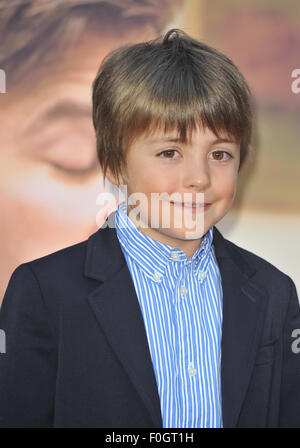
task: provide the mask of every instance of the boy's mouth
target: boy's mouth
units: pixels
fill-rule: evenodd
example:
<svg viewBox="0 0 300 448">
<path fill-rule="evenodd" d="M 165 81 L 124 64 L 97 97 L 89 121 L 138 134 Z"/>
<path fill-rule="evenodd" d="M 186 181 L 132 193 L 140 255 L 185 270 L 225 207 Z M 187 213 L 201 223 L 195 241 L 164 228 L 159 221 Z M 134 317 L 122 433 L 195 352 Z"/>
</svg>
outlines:
<svg viewBox="0 0 300 448">
<path fill-rule="evenodd" d="M 170 201 L 171 204 L 177 206 L 184 208 L 193 209 L 202 209 L 206 210 L 211 204 L 212 203 L 187 203 L 189 202 L 184 203 L 178 202 Z"/>
</svg>

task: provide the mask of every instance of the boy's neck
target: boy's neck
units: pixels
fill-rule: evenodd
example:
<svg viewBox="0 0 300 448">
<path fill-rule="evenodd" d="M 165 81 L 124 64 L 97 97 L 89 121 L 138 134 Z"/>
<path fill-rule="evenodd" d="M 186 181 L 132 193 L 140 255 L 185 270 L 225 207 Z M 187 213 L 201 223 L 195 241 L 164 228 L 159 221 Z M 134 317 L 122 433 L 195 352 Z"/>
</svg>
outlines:
<svg viewBox="0 0 300 448">
<path fill-rule="evenodd" d="M 187 259 L 191 258 L 192 256 L 199 247 L 201 243 L 202 239 L 186 240 L 175 238 L 160 232 L 156 228 L 137 226 L 140 231 L 144 234 L 163 244 L 169 245 L 175 248 L 181 249 L 186 255 Z M 127 215 L 129 219 L 129 211 L 127 207 Z"/>
<path fill-rule="evenodd" d="M 192 240 L 187 240 L 175 239 L 165 234 L 163 234 L 157 230 L 150 227 L 146 228 L 139 227 L 139 230 L 143 233 L 157 241 L 164 244 L 167 244 L 175 248 L 181 249 L 186 255 L 187 259 L 191 258 L 192 256 L 199 247 L 203 238 Z"/>
</svg>

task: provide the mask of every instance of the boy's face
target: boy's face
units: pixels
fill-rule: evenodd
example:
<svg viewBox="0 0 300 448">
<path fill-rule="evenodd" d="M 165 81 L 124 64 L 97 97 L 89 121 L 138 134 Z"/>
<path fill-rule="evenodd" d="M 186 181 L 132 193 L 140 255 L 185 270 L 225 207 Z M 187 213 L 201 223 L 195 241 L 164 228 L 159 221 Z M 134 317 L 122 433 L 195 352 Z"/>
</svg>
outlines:
<svg viewBox="0 0 300 448">
<path fill-rule="evenodd" d="M 132 193 L 142 193 L 147 200 L 136 204 L 139 214 L 136 223 L 142 232 L 159 241 L 184 250 L 188 257 L 192 255 L 199 245 L 202 237 L 210 227 L 222 219 L 230 208 L 235 197 L 240 156 L 239 144 L 233 141 L 218 142 L 217 137 L 207 128 L 203 129 L 199 127 L 193 132 L 191 141 L 186 144 L 176 141 L 169 141 L 177 137 L 175 131 L 167 134 L 158 131 L 153 135 L 140 137 L 128 148 L 126 169 L 121 177 L 123 184 L 127 185 L 127 193 L 129 198 Z M 192 203 L 211 203 L 208 207 L 193 208 L 186 206 L 171 204 L 172 199 L 175 202 Z M 164 193 L 159 202 L 154 202 L 152 193 Z M 155 216 L 160 225 L 151 226 L 151 220 Z M 171 224 L 165 227 L 167 220 L 163 221 L 168 213 Z M 133 206 L 128 206 L 128 213 L 131 219 Z M 178 224 L 178 218 L 182 217 L 180 228 Z M 219 136 L 226 139 L 225 133 Z M 139 225 L 139 218 L 144 225 Z"/>
</svg>

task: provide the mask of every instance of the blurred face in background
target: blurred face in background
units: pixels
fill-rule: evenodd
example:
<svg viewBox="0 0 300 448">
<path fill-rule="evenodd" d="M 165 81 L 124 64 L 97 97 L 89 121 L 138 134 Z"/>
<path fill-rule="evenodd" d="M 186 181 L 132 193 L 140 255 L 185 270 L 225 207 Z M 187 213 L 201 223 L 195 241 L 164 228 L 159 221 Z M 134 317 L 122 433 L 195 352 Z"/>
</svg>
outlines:
<svg viewBox="0 0 300 448">
<path fill-rule="evenodd" d="M 18 85 L 11 88 L 7 78 L 7 93 L 0 95 L 0 195 L 1 199 L 0 204 L 0 303 L 1 303 L 9 278 L 14 268 L 21 263 L 34 259 L 85 239 L 101 225 L 101 218 L 96 218 L 100 208 L 96 204 L 96 197 L 104 190 L 101 170 L 97 161 L 94 131 L 92 121 L 91 86 L 102 59 L 108 52 L 126 42 L 134 42 L 155 37 L 154 31 L 148 27 L 127 30 L 126 34 L 113 35 L 85 34 L 80 40 L 80 45 L 66 53 L 66 55 L 36 80 L 33 72 L 32 83 L 25 86 Z"/>
</svg>

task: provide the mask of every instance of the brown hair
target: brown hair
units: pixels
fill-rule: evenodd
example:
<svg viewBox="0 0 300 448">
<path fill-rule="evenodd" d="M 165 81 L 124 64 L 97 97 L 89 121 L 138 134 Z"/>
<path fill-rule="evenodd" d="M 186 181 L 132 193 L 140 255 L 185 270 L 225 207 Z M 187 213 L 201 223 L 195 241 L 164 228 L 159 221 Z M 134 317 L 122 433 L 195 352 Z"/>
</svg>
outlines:
<svg viewBox="0 0 300 448">
<path fill-rule="evenodd" d="M 252 109 L 253 105 L 251 92 L 242 74 L 230 59 L 217 50 L 192 38 L 180 29 L 171 29 L 165 35 L 147 42 L 123 46 L 109 53 L 103 60 L 93 84 L 93 121 L 96 134 L 97 155 L 105 178 L 108 168 L 117 179 L 126 165 L 126 152 L 132 142 L 139 136 L 150 133 L 159 128 L 166 132 L 176 129 L 182 141 L 187 143 L 187 138 L 199 123 L 208 128 L 218 137 L 221 130 L 240 144 L 240 170 L 251 147 L 252 126 L 253 116 Z"/>
<path fill-rule="evenodd" d="M 0 0 L 0 40 L 1 44 L 0 67 L 5 71 L 8 83 L 21 85 L 39 75 L 39 71 L 44 69 L 50 64 L 56 64 L 59 57 L 62 57 L 67 49 L 75 45 L 85 31 L 99 33 L 111 33 L 115 36 L 120 35 L 124 39 L 124 32 L 135 27 L 146 27 L 150 24 L 155 34 L 160 32 L 173 17 L 183 0 L 146 0 L 142 2 L 138 0 L 68 0 L 64 1 L 44 0 Z"/>
</svg>

